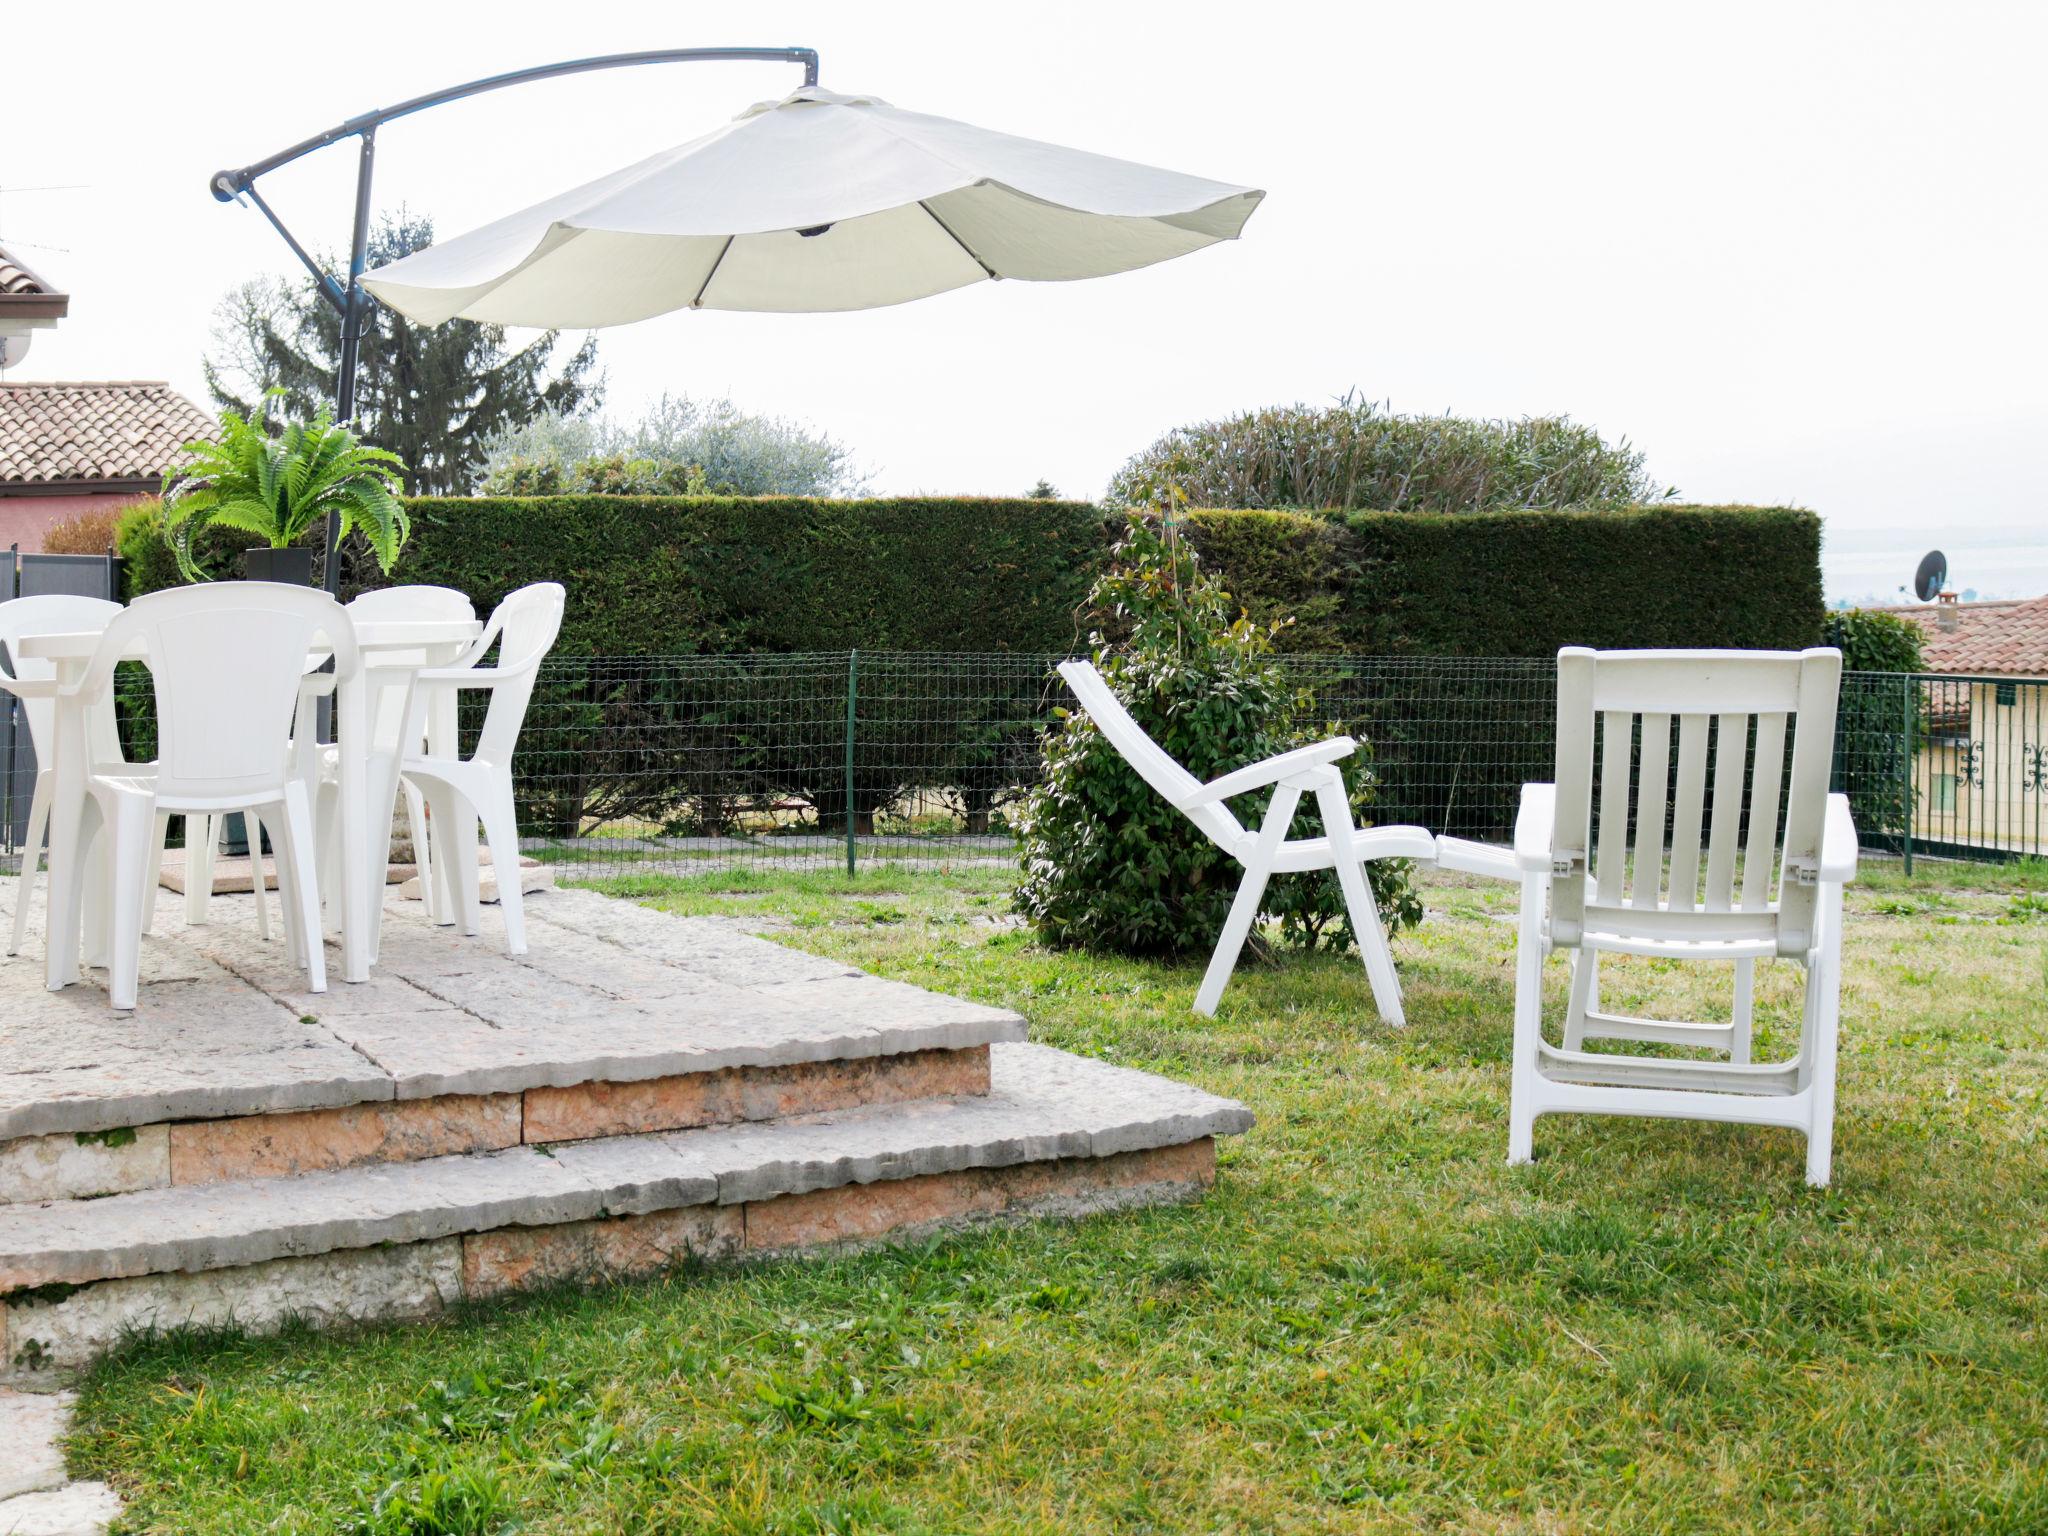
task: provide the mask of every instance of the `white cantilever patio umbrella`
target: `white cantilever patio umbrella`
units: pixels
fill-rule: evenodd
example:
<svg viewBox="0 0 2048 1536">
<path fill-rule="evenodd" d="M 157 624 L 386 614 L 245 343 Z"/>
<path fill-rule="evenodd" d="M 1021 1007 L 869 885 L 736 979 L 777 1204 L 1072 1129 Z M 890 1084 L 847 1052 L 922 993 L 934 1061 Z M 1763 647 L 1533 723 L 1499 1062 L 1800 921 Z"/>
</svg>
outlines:
<svg viewBox="0 0 2048 1536">
<path fill-rule="evenodd" d="M 382 303 L 424 324 L 460 318 L 517 326 L 582 329 L 625 323 L 682 308 L 811 312 L 861 309 L 901 303 L 991 277 L 1060 282 L 1132 270 L 1238 236 L 1263 192 L 1007 135 L 812 86 L 752 108 L 710 134 L 372 271 L 362 281 Z"/>
</svg>

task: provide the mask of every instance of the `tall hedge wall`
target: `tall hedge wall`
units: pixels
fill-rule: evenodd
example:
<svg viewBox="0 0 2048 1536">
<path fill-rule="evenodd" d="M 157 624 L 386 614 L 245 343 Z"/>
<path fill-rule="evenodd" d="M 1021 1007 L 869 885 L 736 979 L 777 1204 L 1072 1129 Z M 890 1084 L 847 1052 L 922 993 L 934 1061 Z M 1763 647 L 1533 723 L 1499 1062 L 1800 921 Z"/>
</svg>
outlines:
<svg viewBox="0 0 2048 1536">
<path fill-rule="evenodd" d="M 456 586 L 484 607 L 528 580 L 561 579 L 570 589 L 563 652 L 620 655 L 863 648 L 944 651 L 1066 652 L 1081 636 L 1075 617 L 1114 537 L 1114 518 L 1090 503 L 927 497 L 834 502 L 799 498 L 641 498 L 583 496 L 539 499 L 414 499 L 414 532 L 395 579 Z M 1293 616 L 1286 650 L 1493 656 L 1546 656 L 1562 645 L 1790 647 L 1818 643 L 1823 617 L 1817 516 L 1789 509 L 1662 506 L 1621 512 L 1383 513 L 1193 512 L 1189 524 L 1199 549 L 1256 617 Z M 123 539 L 137 591 L 175 583 L 177 571 L 146 535 Z M 229 575 L 244 536 L 224 533 L 203 541 L 205 564 Z M 350 589 L 378 578 L 357 558 L 346 573 Z"/>
<path fill-rule="evenodd" d="M 1193 514 L 1198 543 L 1256 617 L 1297 616 L 1287 649 L 1377 654 L 1548 656 L 1567 643 L 1612 647 L 1707 646 L 1789 648 L 1818 644 L 1825 615 L 1820 567 L 1820 518 L 1811 512 L 1776 508 L 1659 506 L 1603 512 L 1523 511 L 1479 514 L 1207 512 Z"/>
</svg>

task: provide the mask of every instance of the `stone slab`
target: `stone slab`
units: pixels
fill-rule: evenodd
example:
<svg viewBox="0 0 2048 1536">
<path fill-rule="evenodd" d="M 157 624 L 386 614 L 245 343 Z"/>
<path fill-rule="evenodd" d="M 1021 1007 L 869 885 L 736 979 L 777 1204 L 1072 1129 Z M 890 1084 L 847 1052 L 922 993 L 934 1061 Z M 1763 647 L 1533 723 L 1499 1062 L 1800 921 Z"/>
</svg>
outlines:
<svg viewBox="0 0 2048 1536">
<path fill-rule="evenodd" d="M 387 899 L 381 955 L 368 983 L 344 984 L 331 942 L 329 990 L 314 995 L 278 940 L 258 938 L 249 896 L 212 900 L 207 924 L 187 926 L 180 901 L 160 903 L 137 1010 L 116 1016 L 94 984 L 45 992 L 39 943 L 0 964 L 0 1140 L 438 1096 L 507 1093 L 605 1080 L 628 1081 L 931 1049 L 959 1049 L 1024 1038 L 1020 1016 L 882 981 L 708 920 L 683 919 L 585 891 L 550 891 L 530 904 L 531 954 L 505 957 L 494 935 L 471 937 L 426 922 L 416 905 Z"/>
<path fill-rule="evenodd" d="M 657 1273 L 687 1259 L 721 1260 L 735 1256 L 744 1244 L 744 1218 L 739 1208 L 698 1206 L 546 1228 L 510 1228 L 463 1238 L 463 1285 L 466 1298 L 476 1299 L 556 1283 L 642 1276 Z"/>
<path fill-rule="evenodd" d="M 76 985 L 54 993 L 42 989 L 38 960 L 33 990 L 18 987 L 18 966 L 0 976 L 6 1023 L 0 1034 L 0 1137 L 101 1130 L 167 1121 L 321 1107 L 391 1096 L 391 1078 L 324 1028 L 302 1023 L 299 1016 L 233 978 L 144 985 L 134 1013 L 115 1013 L 97 988 Z"/>
<path fill-rule="evenodd" d="M 75 1399 L 72 1393 L 26 1393 L 0 1390 L 0 1502 L 24 1494 L 61 1488 L 69 1479 L 60 1440 L 68 1429 Z"/>
<path fill-rule="evenodd" d="M 0 1144 L 0 1203 L 10 1203 L 85 1198 L 157 1187 L 170 1183 L 169 1140 L 167 1126 L 156 1125 L 106 1132 L 66 1132 L 17 1138 Z"/>
<path fill-rule="evenodd" d="M 104 1536 L 124 1508 L 121 1499 L 109 1485 L 99 1482 L 77 1482 L 58 1489 L 22 1495 L 0 1502 L 0 1536 Z"/>
<path fill-rule="evenodd" d="M 745 1204 L 745 1247 L 749 1253 L 773 1253 L 879 1240 L 902 1241 L 935 1232 L 984 1222 L 1050 1215 L 1078 1216 L 1140 1204 L 1158 1204 L 1195 1198 L 1215 1181 L 1215 1147 L 1212 1138 L 1097 1159 L 1071 1159 L 998 1168 L 979 1168 L 881 1183 L 846 1185 Z"/>
<path fill-rule="evenodd" d="M 522 1133 L 522 1104 L 518 1094 L 482 1096 L 443 1096 L 431 1099 L 353 1105 L 282 1115 L 260 1115 L 148 1128 L 168 1132 L 168 1182 L 184 1185 L 243 1179 L 275 1178 L 381 1162 L 414 1161 L 465 1153 L 501 1150 L 519 1145 Z"/>
<path fill-rule="evenodd" d="M 0 1293 L 178 1271 L 205 1271 L 382 1243 L 408 1243 L 514 1225 L 549 1225 L 703 1203 L 733 1204 L 830 1187 L 1064 1158 L 1102 1157 L 1244 1131 L 1252 1122 L 1244 1106 L 1168 1080 L 1037 1046 L 1005 1043 L 992 1047 L 989 1095 L 882 1104 L 786 1120 L 452 1157 L 260 1180 L 172 1187 L 81 1202 L 0 1208 Z"/>
<path fill-rule="evenodd" d="M 401 1246 L 350 1250 L 197 1274 L 162 1274 L 107 1282 L 46 1302 L 11 1301 L 5 1308 L 9 1349 L 0 1370 L 10 1382 L 43 1388 L 83 1370 L 100 1354 L 130 1334 L 233 1325 L 261 1335 L 295 1318 L 322 1327 L 435 1317 L 461 1297 L 461 1239 L 450 1238 Z"/>
</svg>

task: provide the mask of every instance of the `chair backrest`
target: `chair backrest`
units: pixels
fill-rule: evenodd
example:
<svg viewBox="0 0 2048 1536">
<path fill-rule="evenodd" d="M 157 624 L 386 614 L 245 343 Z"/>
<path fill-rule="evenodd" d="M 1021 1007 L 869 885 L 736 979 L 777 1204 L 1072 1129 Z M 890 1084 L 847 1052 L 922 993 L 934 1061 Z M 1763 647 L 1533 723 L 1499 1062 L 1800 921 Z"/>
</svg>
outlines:
<svg viewBox="0 0 2048 1536">
<path fill-rule="evenodd" d="M 114 667 L 139 639 L 145 645 L 155 693 L 158 752 L 157 794 L 162 798 L 231 801 L 235 796 L 276 789 L 283 782 L 294 713 L 309 651 L 331 651 L 339 678 L 353 677 L 360 665 L 352 621 L 338 602 L 317 590 L 270 582 L 218 582 L 164 591 L 140 598 L 109 623 L 84 681 L 89 696 L 109 687 Z"/>
<path fill-rule="evenodd" d="M 120 604 L 88 597 L 64 595 L 40 595 L 13 599 L 0 605 L 0 673 L 27 682 L 50 682 L 56 677 L 55 662 L 22 658 L 16 656 L 17 640 L 28 635 L 67 633 L 100 633 L 122 609 Z M 21 700 L 38 763 L 46 767 L 50 761 L 55 703 L 50 699 L 25 698 Z M 106 742 L 114 740 L 113 698 L 110 691 L 93 710 L 92 733 L 95 751 L 104 753 Z"/>
<path fill-rule="evenodd" d="M 458 590 L 434 585 L 416 584 L 376 589 L 362 593 L 346 605 L 352 618 L 364 621 L 430 621 L 474 618 L 474 608 L 469 597 Z"/>
<path fill-rule="evenodd" d="M 1146 783 L 1177 806 L 1201 787 L 1201 781 L 1175 760 L 1143 731 L 1099 672 L 1088 661 L 1072 660 L 1059 664 L 1058 671 L 1102 733 Z M 1220 846 L 1232 852 L 1246 831 L 1225 804 L 1215 802 L 1184 811 L 1197 826 Z"/>
<path fill-rule="evenodd" d="M 496 643 L 500 656 L 494 668 L 505 677 L 492 693 L 474 756 L 492 764 L 510 765 L 540 665 L 558 637 L 565 606 L 565 589 L 558 583 L 536 583 L 509 593 L 500 603 L 465 661 L 474 666 Z"/>
<path fill-rule="evenodd" d="M 1604 651 L 1568 647 L 1559 653 L 1551 908 L 1552 942 L 1571 947 L 1588 931 L 1700 940 L 1774 940 L 1779 953 L 1803 956 L 1811 946 L 1841 668 L 1840 651 Z"/>
<path fill-rule="evenodd" d="M 415 750 L 418 743 L 399 744 L 406 708 L 411 671 L 427 663 L 426 651 L 381 649 L 366 656 L 369 726 L 374 750 Z M 360 622 L 474 621 L 475 614 L 470 598 L 457 589 L 421 584 L 389 587 L 363 593 L 346 605 L 352 620 Z"/>
</svg>

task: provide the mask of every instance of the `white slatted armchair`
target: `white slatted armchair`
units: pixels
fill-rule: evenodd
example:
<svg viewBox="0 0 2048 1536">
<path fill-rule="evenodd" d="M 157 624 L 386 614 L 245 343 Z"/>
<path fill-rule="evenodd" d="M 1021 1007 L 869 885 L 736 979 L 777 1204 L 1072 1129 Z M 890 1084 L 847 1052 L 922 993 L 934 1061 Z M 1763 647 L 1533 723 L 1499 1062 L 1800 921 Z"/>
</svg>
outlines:
<svg viewBox="0 0 2048 1536">
<path fill-rule="evenodd" d="M 1857 871 L 1857 836 L 1846 797 L 1828 793 L 1841 665 L 1839 651 L 1597 651 L 1569 647 L 1559 653 L 1555 783 L 1525 785 L 1514 844 L 1523 889 L 1516 985 L 1509 1162 L 1531 1161 L 1535 1119 L 1560 1111 L 1791 1126 L 1807 1136 L 1807 1180 L 1818 1187 L 1830 1179 L 1844 886 Z M 1725 1023 L 1636 1018 L 1601 1011 L 1597 967 L 1602 953 L 1733 963 L 1736 969 L 1733 1016 Z M 1754 965 L 1771 957 L 1792 960 L 1806 970 L 1800 1045 L 1788 1062 L 1753 1063 L 1750 1036 Z M 1556 948 L 1572 952 L 1573 970 L 1561 1047 L 1542 1037 L 1543 960 Z M 1710 1048 L 1727 1059 L 1659 1057 L 1586 1051 L 1592 1038 Z"/>
<path fill-rule="evenodd" d="M 1380 1015 L 1396 1027 L 1404 1023 L 1398 979 L 1363 865 L 1373 858 L 1435 859 L 1437 842 L 1427 830 L 1415 826 L 1355 827 L 1338 762 L 1357 748 L 1349 737 L 1338 737 L 1288 752 L 1203 783 L 1156 744 L 1136 723 L 1100 673 L 1087 661 L 1067 661 L 1058 670 L 1098 728 L 1138 774 L 1244 868 L 1245 872 L 1193 1005 L 1196 1012 L 1213 1017 L 1273 874 L 1334 870 L 1340 882 L 1349 919 Z M 1245 828 L 1227 806 L 1229 799 L 1272 786 L 1271 804 L 1257 833 Z M 1303 794 L 1315 795 L 1327 833 L 1319 839 L 1288 839 L 1287 834 Z"/>
</svg>

